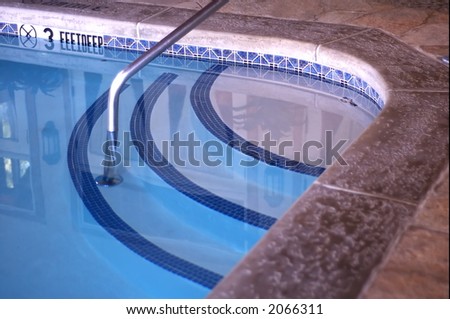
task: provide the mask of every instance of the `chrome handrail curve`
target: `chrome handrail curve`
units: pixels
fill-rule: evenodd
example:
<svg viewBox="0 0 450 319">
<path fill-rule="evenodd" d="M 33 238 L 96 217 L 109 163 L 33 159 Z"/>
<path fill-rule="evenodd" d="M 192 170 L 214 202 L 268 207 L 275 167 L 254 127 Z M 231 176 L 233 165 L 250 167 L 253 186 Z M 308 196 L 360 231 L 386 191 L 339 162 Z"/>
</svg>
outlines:
<svg viewBox="0 0 450 319">
<path fill-rule="evenodd" d="M 118 136 L 118 126 L 119 97 L 123 87 L 128 80 L 140 70 L 151 62 L 165 51 L 217 11 L 230 1 L 228 0 L 213 0 L 185 22 L 165 37 L 152 48 L 143 54 L 117 74 L 112 82 L 108 96 L 107 117 L 108 124 L 107 129 L 107 143 L 109 143 L 109 147 L 115 147 Z M 122 181 L 121 176 L 115 175 L 114 168 L 117 165 L 104 165 L 104 175 L 97 178 L 97 184 L 104 186 L 112 186 L 118 184 Z"/>
</svg>

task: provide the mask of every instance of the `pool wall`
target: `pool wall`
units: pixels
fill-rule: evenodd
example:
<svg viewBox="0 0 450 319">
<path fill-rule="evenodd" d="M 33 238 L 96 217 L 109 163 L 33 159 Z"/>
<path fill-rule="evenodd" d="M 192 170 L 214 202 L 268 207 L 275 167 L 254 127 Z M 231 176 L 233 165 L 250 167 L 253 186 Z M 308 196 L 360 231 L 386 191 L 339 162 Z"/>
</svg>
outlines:
<svg viewBox="0 0 450 319">
<path fill-rule="evenodd" d="M 241 263 L 211 293 L 210 298 L 354 298 L 360 296 L 377 272 L 390 250 L 414 219 L 417 210 L 428 191 L 448 164 L 448 67 L 424 55 L 377 29 L 307 22 L 288 21 L 223 14 L 218 13 L 185 38 L 171 53 L 188 56 L 205 55 L 212 60 L 236 62 L 243 57 L 254 64 L 300 72 L 326 79 L 341 81 L 363 92 L 384 107 L 380 116 L 344 154 L 348 166 L 332 165 L 296 203 Z M 0 32 L 20 35 L 20 26 L 24 24 L 46 27 L 57 30 L 104 36 L 104 45 L 113 48 L 141 49 L 160 39 L 192 14 L 190 10 L 145 6 L 115 4 L 114 8 L 86 6 L 78 9 L 42 5 L 0 4 Z M 347 80 L 345 74 L 352 75 Z"/>
</svg>

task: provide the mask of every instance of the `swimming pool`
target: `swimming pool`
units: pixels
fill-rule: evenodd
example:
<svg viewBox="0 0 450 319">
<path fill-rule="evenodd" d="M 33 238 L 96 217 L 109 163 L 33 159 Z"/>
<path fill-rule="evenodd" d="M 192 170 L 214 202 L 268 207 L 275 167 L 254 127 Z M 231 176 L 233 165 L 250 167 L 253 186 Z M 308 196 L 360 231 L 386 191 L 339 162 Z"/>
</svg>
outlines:
<svg viewBox="0 0 450 319">
<path fill-rule="evenodd" d="M 172 47 L 169 54 L 191 58 L 204 57 L 217 62 L 246 63 L 336 80 L 365 93 L 380 105 L 385 105 L 381 114 L 344 154 L 348 166 L 336 165 L 329 167 L 268 232 L 256 246 L 212 292 L 209 298 L 349 298 L 361 297 L 381 268 L 385 268 L 382 261 L 390 255 L 396 241 L 412 227 L 428 227 L 413 216 L 448 160 L 448 68 L 380 30 L 342 25 L 333 25 L 303 21 L 289 21 L 218 13 L 183 39 L 183 44 Z M 41 48 L 43 52 L 60 50 L 73 56 L 63 66 L 73 65 L 75 69 L 82 65 L 75 57 L 80 52 L 86 55 L 130 61 L 137 57 L 135 53 L 119 49 L 145 50 L 193 14 L 191 10 L 122 4 L 111 6 L 89 6 L 72 8 L 70 3 L 59 1 L 22 1 L 22 3 L 2 3 L 0 13 L 0 32 L 16 36 L 23 34 L 23 44 L 17 37 L 10 45 L 34 46 L 32 24 L 42 38 L 49 38 L 49 28 L 59 35 L 60 31 L 94 37 L 103 35 L 103 47 L 82 48 L 57 41 Z M 35 60 L 39 57 L 30 52 L 30 59 Z M 396 275 L 403 279 L 401 269 Z"/>
<path fill-rule="evenodd" d="M 119 153 L 112 154 L 104 145 L 106 93 L 114 75 L 125 66 L 128 59 L 118 58 L 138 52 L 108 50 L 101 58 L 18 48 L 18 37 L 3 36 L 0 89 L 1 93 L 2 139 L 1 233 L 0 298 L 203 298 L 245 255 L 296 200 L 333 161 L 325 151 L 338 145 L 339 153 L 350 145 L 381 111 L 380 106 L 359 92 L 320 78 L 279 71 L 268 67 L 254 67 L 198 59 L 161 57 L 131 80 L 121 95 Z M 118 171 L 125 181 L 112 189 L 97 187 L 94 179 L 102 173 L 104 161 L 113 157 L 120 157 Z"/>
</svg>

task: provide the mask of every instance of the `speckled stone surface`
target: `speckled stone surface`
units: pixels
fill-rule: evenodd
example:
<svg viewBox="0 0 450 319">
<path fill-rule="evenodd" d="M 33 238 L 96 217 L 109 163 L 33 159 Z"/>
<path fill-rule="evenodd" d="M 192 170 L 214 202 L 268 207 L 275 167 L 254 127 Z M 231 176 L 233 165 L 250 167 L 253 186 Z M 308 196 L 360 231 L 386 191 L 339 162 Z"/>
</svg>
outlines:
<svg viewBox="0 0 450 319">
<path fill-rule="evenodd" d="M 365 28 L 342 25 L 337 25 L 332 29 L 326 24 L 301 21 L 291 21 L 287 22 L 282 20 L 254 17 L 239 15 L 217 13 L 199 26 L 200 30 L 205 30 L 219 32 L 225 32 L 230 31 L 236 34 L 242 34 L 250 37 L 252 36 L 268 38 L 284 38 L 307 43 L 319 44 L 337 40 L 356 34 L 364 30 Z M 151 22 L 155 25 L 169 25 L 174 27 L 178 26 L 180 21 L 184 21 L 191 17 L 196 11 L 191 10 L 177 9 L 172 9 L 154 17 Z M 285 27 L 288 22 L 290 27 Z M 266 31 L 261 34 L 261 30 Z"/>
<path fill-rule="evenodd" d="M 357 296 L 374 266 L 380 262 L 386 249 L 414 212 L 414 207 L 406 205 L 329 189 L 316 185 L 272 228 L 270 232 L 243 263 L 242 262 L 228 279 L 220 284 L 210 296 L 212 298 L 353 298 Z"/>
<path fill-rule="evenodd" d="M 221 12 L 271 18 L 330 23 L 352 25 L 373 28 L 379 28 L 393 35 L 422 52 L 434 57 L 448 54 L 449 50 L 448 13 L 449 4 L 448 0 L 407 0 L 403 1 L 389 0 L 343 0 L 339 1 L 317 0 L 303 0 L 300 6 L 298 0 L 230 0 L 229 4 L 221 10 Z M 136 3 L 154 3 L 159 5 L 193 9 L 197 9 L 208 2 L 208 0 L 121 0 L 121 2 Z"/>
<path fill-rule="evenodd" d="M 376 270 L 360 297 L 365 298 L 449 298 L 449 172 L 448 167 L 438 181 L 431 189 L 427 197 L 419 207 L 418 212 L 403 235 L 399 242 L 387 257 L 385 261 L 380 268 Z"/>
<path fill-rule="evenodd" d="M 448 69 L 442 67 L 442 64 L 427 57 L 400 41 L 377 29 L 373 29 L 361 34 L 320 46 L 318 56 L 318 62 L 329 63 L 333 61 L 341 61 L 342 64 L 355 65 L 355 59 L 364 61 L 372 66 L 382 77 L 386 82 L 390 90 L 429 90 L 436 91 L 443 90 L 447 91 L 449 87 L 448 76 Z"/>
<path fill-rule="evenodd" d="M 422 200 L 428 190 L 448 163 L 448 144 L 449 126 L 448 93 L 414 92 L 392 92 L 389 104 L 376 120 L 348 150 L 343 156 L 349 166 L 334 166 L 328 169 L 320 179 L 321 183 L 355 191 L 417 204 Z"/>
<path fill-rule="evenodd" d="M 415 223 L 427 229 L 445 233 L 449 233 L 449 171 L 447 167 L 446 173 L 445 171 L 440 180 L 436 183 L 429 193 L 416 218 Z"/>
<path fill-rule="evenodd" d="M 395 36 L 420 51 L 435 57 L 449 55 L 449 33 L 448 29 L 449 19 L 449 0 L 407 0 L 403 1 L 389 0 L 343 0 L 339 1 L 319 0 L 303 0 L 299 6 L 298 0 L 230 0 L 229 4 L 221 10 L 221 12 L 260 17 L 268 17 L 285 20 L 308 21 L 352 25 L 373 28 L 380 28 Z M 136 4 L 144 6 L 151 5 L 192 9 L 198 9 L 210 0 L 77 0 L 76 3 L 82 3 L 113 10 L 123 5 Z M 0 2 L 11 3 L 15 2 L 34 3 L 46 2 L 43 0 L 2 0 Z"/>
<path fill-rule="evenodd" d="M 448 266 L 449 258 L 449 235 L 437 232 L 431 232 L 423 229 L 412 227 L 403 236 L 393 256 L 378 275 L 370 288 L 362 297 L 367 298 L 449 298 L 449 270 Z"/>
<path fill-rule="evenodd" d="M 102 19 L 114 19 L 117 21 L 140 21 L 154 15 L 163 10 L 168 9 L 164 6 L 152 6 L 135 4 L 131 7 L 129 4 L 118 2 L 112 3 L 104 1 L 71 1 L 72 6 L 69 6 L 70 2 L 58 1 L 39 1 L 27 0 L 25 1 L 9 1 L 12 3 L 18 3 L 22 9 L 23 7 L 23 3 L 27 4 L 31 9 L 33 5 L 39 5 L 41 2 L 49 4 L 54 3 L 53 5 L 45 5 L 46 11 L 53 12 L 63 12 L 74 14 L 81 14 L 84 16 L 89 16 Z M 85 3 L 85 6 L 81 5 L 77 8 L 74 4 L 82 4 Z M 64 7 L 64 3 L 69 4 Z M 3 0 L 0 3 L 5 2 Z"/>
<path fill-rule="evenodd" d="M 302 21 L 291 21 L 287 28 L 286 21 L 239 15 L 217 13 L 183 38 L 181 43 L 192 43 L 236 50 L 253 50 L 257 52 L 277 53 L 287 56 L 301 58 L 307 60 L 315 60 L 316 50 L 318 45 L 339 39 L 345 38 L 361 32 L 363 28 L 342 25 L 338 25 L 331 29 L 329 25 Z M 182 9 L 172 9 L 156 16 L 139 25 L 138 30 L 140 37 L 161 39 L 174 28 L 179 25 L 180 21 L 185 21 L 196 12 L 192 10 Z M 229 41 L 231 33 L 234 41 Z M 155 28 L 155 24 L 162 27 Z"/>
</svg>

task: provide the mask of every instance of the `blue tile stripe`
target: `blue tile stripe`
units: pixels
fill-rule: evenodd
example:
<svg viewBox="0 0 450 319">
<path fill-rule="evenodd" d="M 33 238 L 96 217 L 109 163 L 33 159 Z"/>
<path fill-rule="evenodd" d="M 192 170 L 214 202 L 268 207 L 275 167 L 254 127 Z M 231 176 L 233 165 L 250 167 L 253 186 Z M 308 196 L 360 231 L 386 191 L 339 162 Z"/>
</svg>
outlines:
<svg viewBox="0 0 450 319">
<path fill-rule="evenodd" d="M 219 62 L 265 68 L 302 75 L 316 77 L 324 81 L 328 81 L 353 90 L 368 98 L 376 103 L 381 110 L 384 106 L 384 102 L 379 93 L 365 81 L 355 75 L 330 67 L 313 62 L 291 57 L 262 53 L 247 51 L 241 51 L 192 45 L 175 44 L 165 51 L 165 55 L 188 58 L 202 59 Z M 155 46 L 157 42 L 139 39 L 121 37 L 109 35 L 104 35 L 105 47 L 113 49 L 145 51 Z"/>
<path fill-rule="evenodd" d="M 165 51 L 165 55 L 180 57 L 206 60 L 234 64 L 273 69 L 280 71 L 320 78 L 322 80 L 332 82 L 355 91 L 372 100 L 382 109 L 385 103 L 378 92 L 366 82 L 360 78 L 352 74 L 330 67 L 313 62 L 292 57 L 272 54 L 268 54 L 263 52 L 257 52 L 200 46 L 189 44 L 175 44 Z M 105 53 L 107 56 L 129 61 L 136 59 L 139 54 L 148 50 L 157 44 L 157 42 L 145 39 L 141 39 L 126 37 L 115 35 L 103 35 L 104 43 L 104 47 L 112 50 Z M 16 23 L 0 22 L 0 34 L 18 35 L 18 27 Z M 134 52 L 130 54 L 129 51 Z"/>
<path fill-rule="evenodd" d="M 135 145 L 138 150 L 139 155 L 149 167 L 153 169 L 165 182 L 185 195 L 203 205 L 232 218 L 263 229 L 268 229 L 276 222 L 275 218 L 265 215 L 224 199 L 195 184 L 183 175 L 170 164 L 157 147 L 149 129 L 151 121 L 152 112 L 155 104 L 155 98 L 157 92 L 153 92 L 158 87 L 151 86 L 146 90 L 137 103 L 130 122 L 132 140 L 136 141 Z M 172 77 L 168 76 L 164 81 L 170 81 Z"/>
<path fill-rule="evenodd" d="M 0 22 L 0 34 L 17 35 L 18 35 L 18 28 L 17 24 L 13 23 L 4 22 Z"/>
<path fill-rule="evenodd" d="M 8 34 L 1 34 L 0 32 L 0 45 L 3 44 L 10 46 L 14 46 L 18 47 L 19 45 L 19 39 L 17 36 Z M 1 53 L 0 55 L 1 57 Z"/>
<path fill-rule="evenodd" d="M 243 138 L 237 134 L 224 123 L 215 111 L 211 101 L 210 94 L 211 88 L 218 77 L 228 66 L 219 64 L 213 66 L 202 74 L 194 85 L 191 92 L 191 103 L 196 115 L 204 126 L 214 135 L 225 144 L 234 148 L 243 153 L 267 164 L 299 173 L 317 177 L 321 175 L 325 170 L 325 168 L 309 166 L 303 163 L 277 155 L 254 145 L 249 146 L 248 142 Z"/>
<path fill-rule="evenodd" d="M 97 186 L 89 166 L 88 157 L 88 143 L 94 124 L 106 109 L 108 96 L 108 92 L 105 92 L 86 112 L 78 122 L 72 132 L 68 148 L 67 159 L 68 157 L 68 166 L 73 183 L 80 197 L 87 208 L 97 222 L 108 232 L 127 247 L 145 259 L 177 275 L 181 276 L 208 288 L 212 288 L 221 280 L 222 276 L 180 258 L 165 251 L 148 240 L 137 232 L 120 218 L 113 210 L 105 200 Z M 170 82 L 161 77 L 151 88 L 153 93 L 161 94 L 164 89 Z"/>
</svg>

